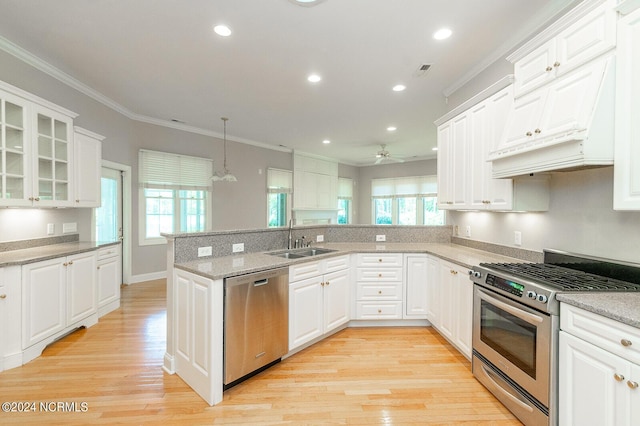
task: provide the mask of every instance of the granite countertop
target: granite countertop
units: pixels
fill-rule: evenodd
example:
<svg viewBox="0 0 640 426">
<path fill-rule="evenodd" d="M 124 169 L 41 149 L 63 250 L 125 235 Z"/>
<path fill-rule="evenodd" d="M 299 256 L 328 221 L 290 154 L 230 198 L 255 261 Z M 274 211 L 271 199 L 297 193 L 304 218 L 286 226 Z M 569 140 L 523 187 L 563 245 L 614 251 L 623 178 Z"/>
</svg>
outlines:
<svg viewBox="0 0 640 426">
<path fill-rule="evenodd" d="M 87 242 L 78 241 L 57 244 L 53 244 L 23 249 L 0 252 L 0 267 L 4 267 L 18 265 L 22 265 L 80 253 L 95 250 L 102 247 L 119 244 L 119 242 L 101 242 L 91 241 Z"/>
<path fill-rule="evenodd" d="M 519 259 L 500 255 L 455 244 L 429 243 L 329 243 L 321 245 L 313 246 L 337 250 L 335 252 L 299 259 L 287 259 L 263 253 L 247 253 L 216 258 L 201 259 L 175 264 L 176 268 L 188 271 L 214 280 L 281 267 L 289 266 L 298 263 L 302 263 L 345 254 L 356 253 L 415 253 L 432 254 L 467 268 L 470 268 L 482 262 L 524 262 Z"/>
<path fill-rule="evenodd" d="M 640 329 L 640 292 L 616 292 L 602 293 L 594 292 L 592 293 L 559 293 L 556 297 L 559 301 L 565 303 L 599 314 L 603 316 Z"/>
</svg>

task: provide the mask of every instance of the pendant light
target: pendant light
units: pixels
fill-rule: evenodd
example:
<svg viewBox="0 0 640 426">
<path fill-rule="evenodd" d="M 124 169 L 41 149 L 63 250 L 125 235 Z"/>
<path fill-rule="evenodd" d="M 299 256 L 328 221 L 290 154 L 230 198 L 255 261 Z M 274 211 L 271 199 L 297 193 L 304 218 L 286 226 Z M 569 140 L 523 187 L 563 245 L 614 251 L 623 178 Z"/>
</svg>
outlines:
<svg viewBox="0 0 640 426">
<path fill-rule="evenodd" d="M 223 165 L 223 173 L 215 173 L 211 179 L 215 182 L 236 182 L 237 178 L 232 174 L 229 171 L 227 167 L 226 154 L 226 124 L 229 119 L 225 117 L 220 117 L 224 125 L 224 147 L 223 156 L 224 160 Z"/>
</svg>

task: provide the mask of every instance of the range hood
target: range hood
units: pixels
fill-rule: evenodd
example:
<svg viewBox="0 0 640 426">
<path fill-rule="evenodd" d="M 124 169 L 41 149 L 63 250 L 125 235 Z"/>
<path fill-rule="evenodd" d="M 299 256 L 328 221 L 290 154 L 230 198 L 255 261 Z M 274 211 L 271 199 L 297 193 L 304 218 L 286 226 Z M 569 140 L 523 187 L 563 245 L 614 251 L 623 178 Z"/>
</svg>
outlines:
<svg viewBox="0 0 640 426">
<path fill-rule="evenodd" d="M 492 178 L 508 178 L 535 173 L 573 170 L 613 165 L 614 149 L 615 62 L 615 58 L 610 55 L 582 67 L 538 89 L 515 100 L 509 114 L 502 137 L 493 151 L 489 153 L 488 160 L 492 162 Z"/>
</svg>

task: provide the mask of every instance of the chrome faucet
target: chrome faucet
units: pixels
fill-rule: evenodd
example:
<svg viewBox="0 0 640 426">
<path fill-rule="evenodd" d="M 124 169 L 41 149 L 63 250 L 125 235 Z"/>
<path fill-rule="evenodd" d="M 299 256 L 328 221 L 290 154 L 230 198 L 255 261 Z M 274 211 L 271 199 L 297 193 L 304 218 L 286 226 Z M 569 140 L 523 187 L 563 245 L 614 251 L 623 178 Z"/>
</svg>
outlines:
<svg viewBox="0 0 640 426">
<path fill-rule="evenodd" d="M 292 219 L 290 219 L 289 224 L 289 225 L 288 244 L 287 249 L 291 249 L 292 247 Z"/>
</svg>

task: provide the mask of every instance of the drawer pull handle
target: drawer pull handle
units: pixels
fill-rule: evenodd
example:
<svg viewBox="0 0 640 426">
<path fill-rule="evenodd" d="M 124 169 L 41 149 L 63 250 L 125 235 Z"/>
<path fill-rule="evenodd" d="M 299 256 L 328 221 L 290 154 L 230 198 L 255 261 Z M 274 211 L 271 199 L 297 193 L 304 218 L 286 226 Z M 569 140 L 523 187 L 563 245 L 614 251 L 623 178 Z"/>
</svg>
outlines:
<svg viewBox="0 0 640 426">
<path fill-rule="evenodd" d="M 628 347 L 632 346 L 632 342 L 630 340 L 626 339 L 622 339 L 621 342 L 622 345 L 626 347 Z"/>
<path fill-rule="evenodd" d="M 619 382 L 622 382 L 625 378 L 624 376 L 618 373 L 614 374 L 614 379 Z"/>
<path fill-rule="evenodd" d="M 629 388 L 633 389 L 637 389 L 639 386 L 639 384 L 637 382 L 633 381 L 627 381 L 627 384 Z"/>
</svg>

